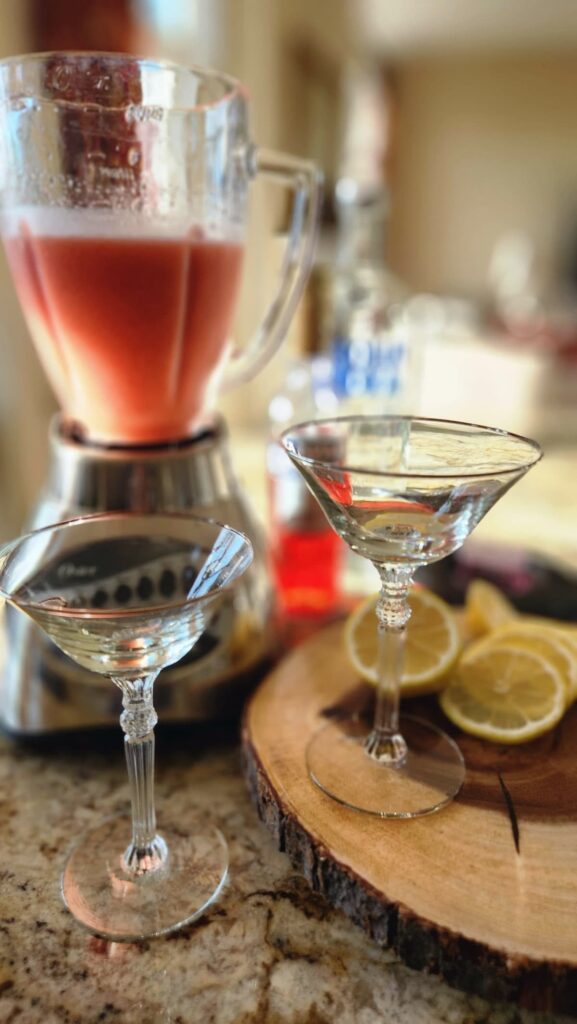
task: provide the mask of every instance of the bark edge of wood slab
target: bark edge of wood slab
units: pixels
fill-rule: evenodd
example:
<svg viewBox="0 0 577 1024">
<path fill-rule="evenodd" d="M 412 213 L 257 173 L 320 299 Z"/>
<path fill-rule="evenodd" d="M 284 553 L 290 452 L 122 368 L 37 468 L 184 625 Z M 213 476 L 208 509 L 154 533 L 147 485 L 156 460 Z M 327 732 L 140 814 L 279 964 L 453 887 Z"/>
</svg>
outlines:
<svg viewBox="0 0 577 1024">
<path fill-rule="evenodd" d="M 258 688 L 245 709 L 241 734 L 242 770 L 253 803 L 280 850 L 287 854 L 294 867 L 303 874 L 312 888 L 362 928 L 377 944 L 393 950 L 408 967 L 440 975 L 448 984 L 492 1002 L 514 1002 L 523 1008 L 577 1016 L 577 898 L 574 904 L 574 941 L 567 957 L 541 957 L 460 933 L 458 929 L 412 909 L 408 902 L 373 884 L 363 875 L 363 842 L 359 842 L 359 867 L 357 871 L 323 835 L 327 815 L 348 817 L 349 822 L 368 818 L 362 828 L 373 827 L 374 822 L 392 829 L 409 829 L 448 815 L 447 808 L 432 817 L 408 822 L 385 822 L 339 808 L 317 791 L 307 778 L 303 757 L 302 778 L 294 774 L 295 757 L 300 758 L 301 750 L 326 708 L 360 699 L 358 684 L 340 646 L 339 627 L 331 626 L 286 656 Z M 515 758 L 515 748 L 493 753 L 491 746 L 467 737 L 458 736 L 474 765 L 457 812 L 461 815 L 470 807 L 481 815 L 497 815 L 500 834 L 507 834 L 514 850 L 516 821 L 510 822 L 510 795 L 505 782 Z M 283 794 L 284 753 L 282 745 L 291 727 L 278 728 L 284 705 L 283 723 L 297 708 L 303 727 L 297 730 L 299 751 L 288 754 L 287 791 Z M 296 805 L 302 788 L 303 800 L 324 801 L 324 811 L 312 826 Z M 542 822 L 544 813 L 539 792 L 528 808 L 529 822 Z M 275 724 L 270 739 L 261 733 L 268 701 Z M 572 804 L 561 808 L 560 819 L 568 829 L 575 817 Z M 320 671 L 324 681 L 320 687 L 306 681 L 306 669 Z M 503 760 L 506 770 L 486 769 L 482 756 Z M 558 736 L 550 736 L 543 748 L 554 753 L 564 746 Z M 526 776 L 530 757 L 526 748 L 516 748 L 523 770 Z M 435 717 L 434 703 L 430 699 L 424 702 L 425 712 Z M 577 737 L 577 715 L 574 710 L 571 734 Z M 525 820 L 521 816 L 521 845 L 524 841 Z M 479 780 L 488 777 L 485 791 Z M 520 857 L 518 846 L 511 859 Z M 577 843 L 577 820 L 573 839 Z"/>
</svg>

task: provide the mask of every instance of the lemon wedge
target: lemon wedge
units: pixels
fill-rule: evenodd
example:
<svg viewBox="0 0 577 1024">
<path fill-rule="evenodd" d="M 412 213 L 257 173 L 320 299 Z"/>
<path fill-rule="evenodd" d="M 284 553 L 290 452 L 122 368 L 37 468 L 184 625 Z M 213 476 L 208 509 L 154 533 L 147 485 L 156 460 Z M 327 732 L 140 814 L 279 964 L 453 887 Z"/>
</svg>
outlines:
<svg viewBox="0 0 577 1024">
<path fill-rule="evenodd" d="M 485 634 L 516 619 L 518 613 L 513 605 L 497 586 L 486 580 L 478 578 L 472 581 L 467 588 L 465 599 L 465 612 L 467 623 L 471 632 L 475 635 Z"/>
<path fill-rule="evenodd" d="M 448 604 L 429 590 L 422 588 L 416 588 L 411 591 L 409 598 L 411 617 L 408 623 L 401 688 L 402 696 L 414 696 L 438 691 L 457 660 L 461 647 L 460 631 L 454 612 Z M 346 652 L 353 667 L 364 680 L 373 684 L 377 683 L 377 621 L 375 611 L 377 595 L 366 598 L 351 614 L 345 623 L 344 636 Z"/>
<path fill-rule="evenodd" d="M 561 718 L 566 708 L 566 685 L 561 672 L 551 661 L 535 650 L 526 650 L 504 641 L 469 653 L 459 664 L 449 685 L 440 695 L 440 704 L 444 712 L 453 723 L 466 732 L 493 742 L 510 744 L 527 742 L 550 730 Z"/>
</svg>

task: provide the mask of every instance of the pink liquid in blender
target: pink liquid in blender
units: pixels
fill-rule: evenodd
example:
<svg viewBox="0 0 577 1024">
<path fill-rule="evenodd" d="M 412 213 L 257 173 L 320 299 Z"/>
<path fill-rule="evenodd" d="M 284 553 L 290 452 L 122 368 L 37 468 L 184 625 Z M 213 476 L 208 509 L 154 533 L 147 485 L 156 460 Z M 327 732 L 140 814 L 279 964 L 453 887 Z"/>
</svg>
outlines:
<svg viewBox="0 0 577 1024">
<path fill-rule="evenodd" d="M 195 230 L 186 237 L 98 234 L 32 232 L 21 218 L 16 229 L 5 234 L 4 243 L 18 294 L 40 357 L 67 418 L 74 420 L 91 440 L 106 443 L 143 444 L 186 438 L 201 427 L 213 403 L 221 369 L 228 351 L 228 340 L 241 274 L 243 247 L 235 242 L 205 240 Z"/>
</svg>

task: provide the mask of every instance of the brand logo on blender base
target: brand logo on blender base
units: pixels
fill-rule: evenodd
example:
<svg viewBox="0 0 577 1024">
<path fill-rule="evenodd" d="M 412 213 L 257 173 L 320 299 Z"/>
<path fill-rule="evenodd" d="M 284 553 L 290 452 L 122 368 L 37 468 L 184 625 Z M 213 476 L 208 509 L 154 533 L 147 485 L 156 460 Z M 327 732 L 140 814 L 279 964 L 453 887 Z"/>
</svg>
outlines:
<svg viewBox="0 0 577 1024">
<path fill-rule="evenodd" d="M 83 579 L 92 578 L 96 575 L 98 570 L 96 566 L 88 565 L 75 565 L 74 563 L 66 562 L 58 566 L 57 573 L 59 579 L 67 580 L 74 579 Z"/>
</svg>

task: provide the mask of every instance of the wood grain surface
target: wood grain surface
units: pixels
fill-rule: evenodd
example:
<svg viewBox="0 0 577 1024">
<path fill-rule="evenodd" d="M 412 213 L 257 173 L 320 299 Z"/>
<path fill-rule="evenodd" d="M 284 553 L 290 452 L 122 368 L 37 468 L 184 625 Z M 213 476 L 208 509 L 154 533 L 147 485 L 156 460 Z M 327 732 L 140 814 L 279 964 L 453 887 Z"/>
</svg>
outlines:
<svg viewBox="0 0 577 1024">
<path fill-rule="evenodd" d="M 345 656 L 341 625 L 329 627 L 292 652 L 263 683 L 248 705 L 243 726 L 244 772 L 255 804 L 278 844 L 315 889 L 367 931 L 381 945 L 393 948 L 407 965 L 437 973 L 454 986 L 490 999 L 510 999 L 525 1007 L 577 1015 L 577 708 L 567 713 L 559 727 L 540 739 L 524 746 L 497 746 L 454 732 L 466 759 L 466 782 L 457 800 L 435 815 L 409 821 L 387 821 L 348 810 L 328 798 L 309 781 L 304 761 L 307 741 L 329 715 L 337 718 L 344 709 L 370 710 L 371 689 L 360 685 Z M 437 708 L 435 697 L 409 702 L 411 712 L 450 727 Z"/>
</svg>

